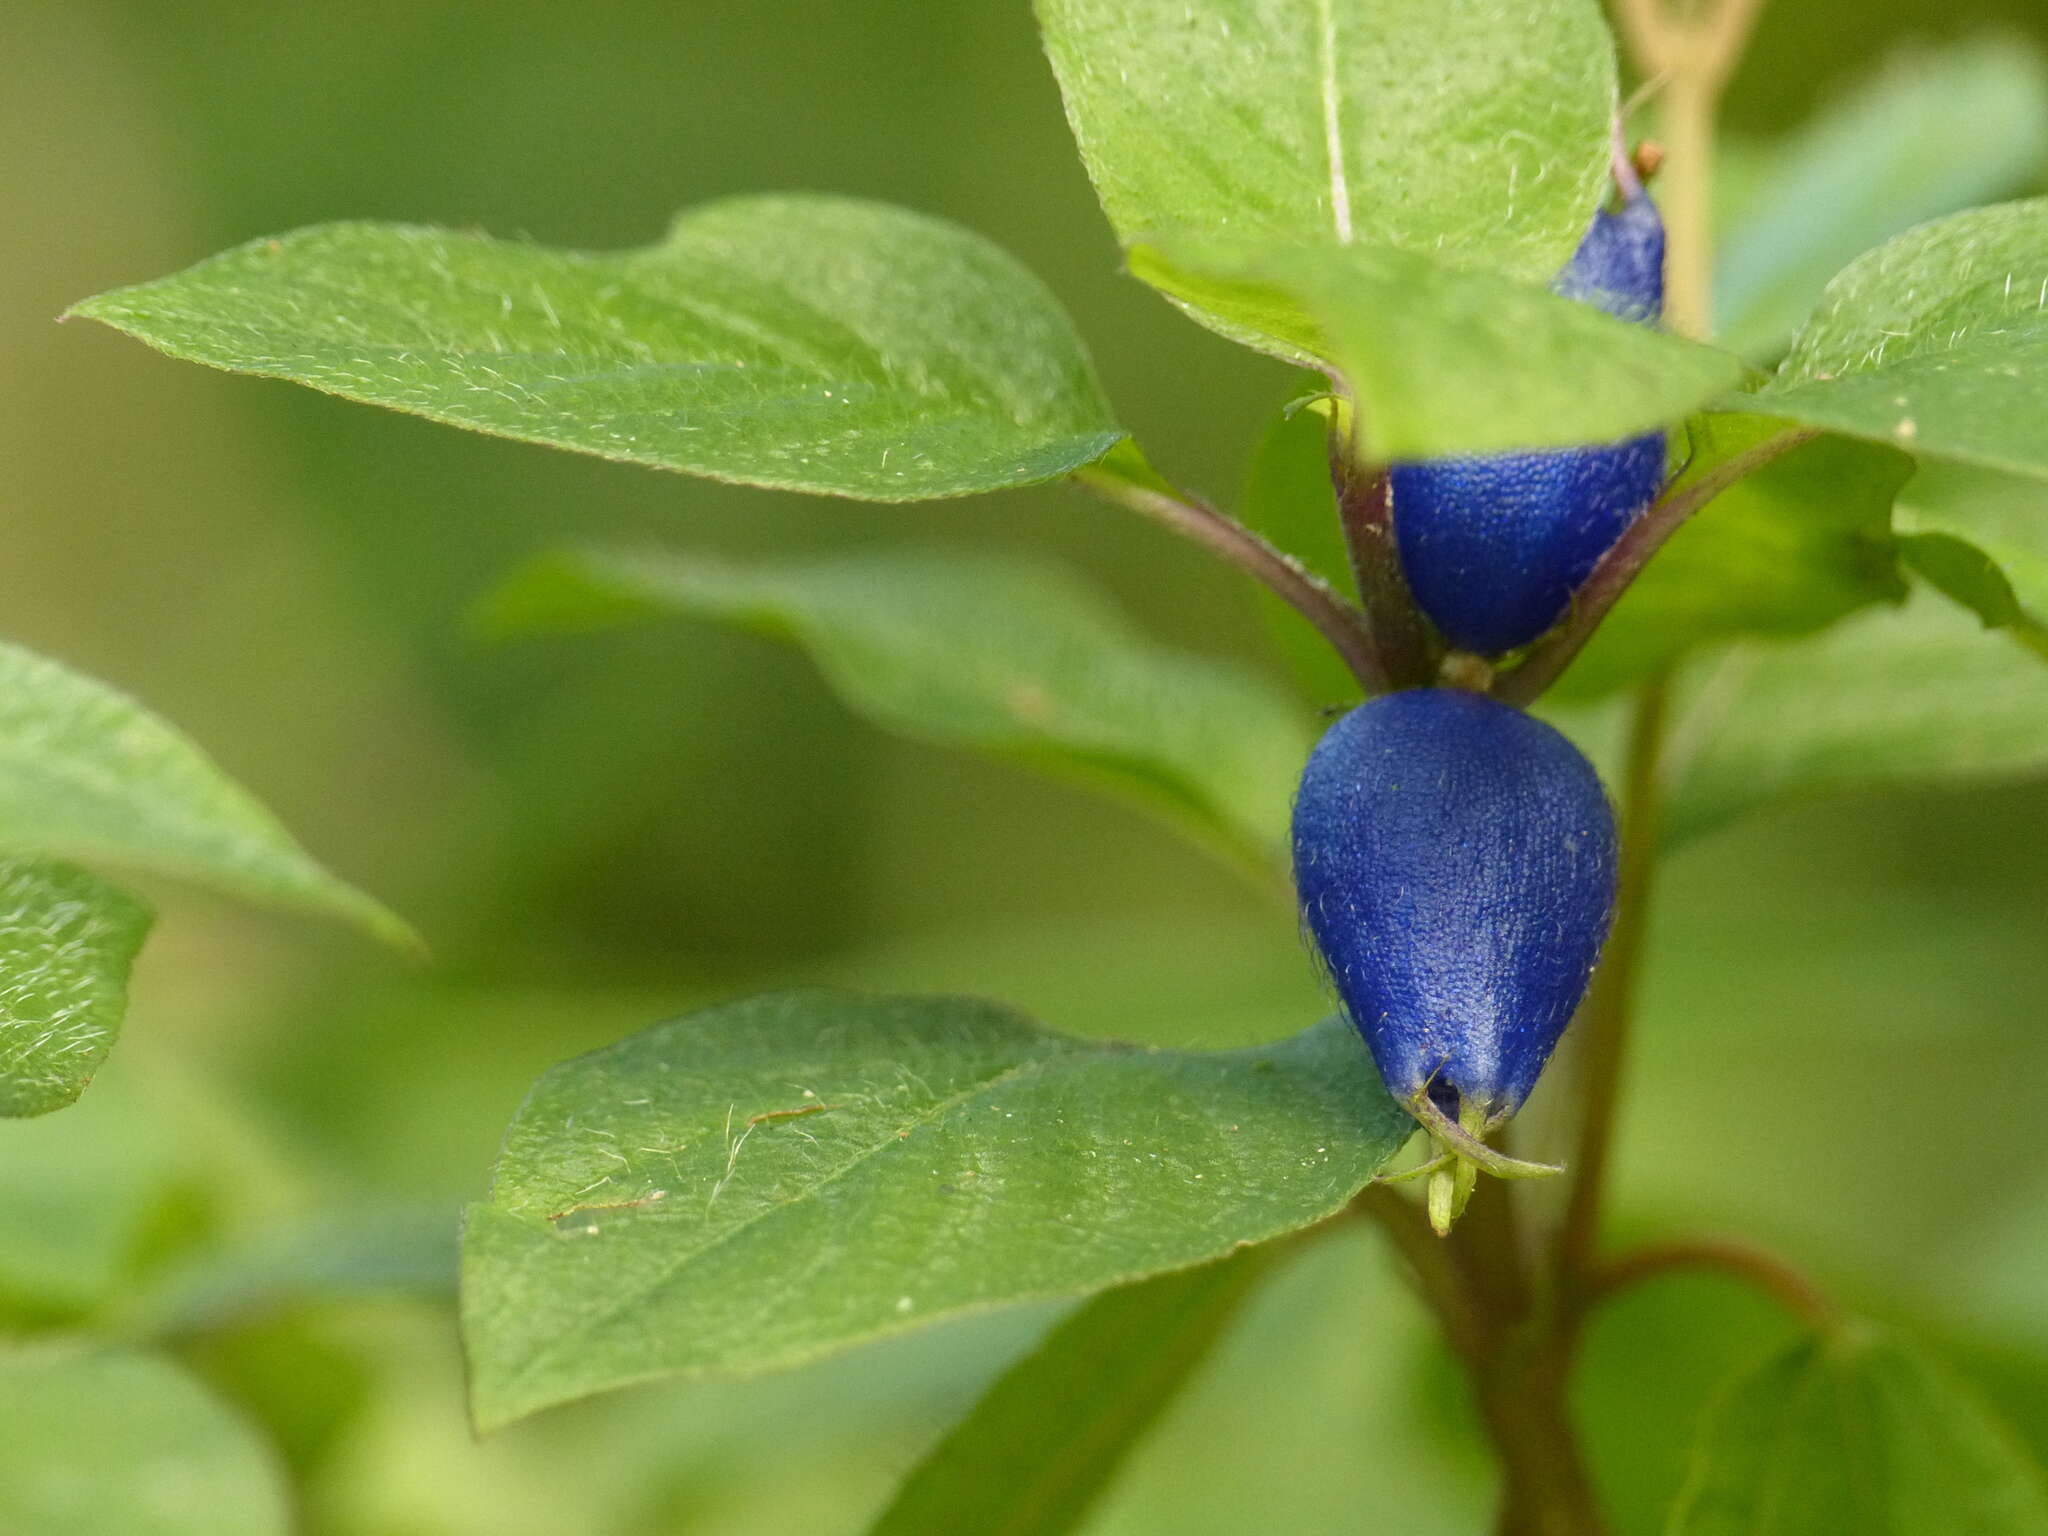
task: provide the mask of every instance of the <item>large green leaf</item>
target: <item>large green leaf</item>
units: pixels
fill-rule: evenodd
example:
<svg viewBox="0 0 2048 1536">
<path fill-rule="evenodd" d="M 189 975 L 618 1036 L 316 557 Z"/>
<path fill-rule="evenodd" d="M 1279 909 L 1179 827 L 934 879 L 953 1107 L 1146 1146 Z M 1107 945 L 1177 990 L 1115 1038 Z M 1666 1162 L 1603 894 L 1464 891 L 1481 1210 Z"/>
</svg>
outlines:
<svg viewBox="0 0 2048 1536">
<path fill-rule="evenodd" d="M 1717 262 L 1717 336 L 1748 357 L 1767 360 L 1781 349 L 1818 300 L 1829 278 L 1855 256 L 1915 224 L 2021 190 L 2048 158 L 2048 71 L 2033 46 L 2015 35 L 1994 35 L 1900 53 L 1875 77 L 1833 102 L 1776 151 L 1762 174 L 1764 183 L 1728 235 Z"/>
<path fill-rule="evenodd" d="M 187 737 L 125 695 L 49 659 L 0 641 L 0 853 L 34 854 L 165 875 L 240 897 L 342 917 L 393 943 L 417 943 L 401 920 L 315 863 L 265 809 L 221 772 Z"/>
<path fill-rule="evenodd" d="M 1038 16 L 1081 152 L 1110 220 L 1126 245 L 1174 231 L 1282 246 L 1363 239 L 1541 282 L 1569 258 L 1605 185 L 1615 75 L 1611 42 L 1594 0 L 1038 0 Z M 1176 293 L 1203 322 L 1234 338 L 1302 360 L 1299 330 L 1221 293 Z"/>
<path fill-rule="evenodd" d="M 355 223 L 321 226 L 240 247 L 172 277 L 88 299 L 73 311 L 106 322 L 174 355 L 240 372 L 273 376 L 485 432 L 742 483 L 883 501 L 955 496 L 1053 479 L 1100 456 L 1120 437 L 1070 322 L 1042 284 L 982 237 L 938 220 L 872 203 L 818 196 L 758 196 L 718 201 L 683 214 L 659 246 L 591 255 L 426 228 Z"/>
<path fill-rule="evenodd" d="M 1854 1324 L 1832 1336 L 1804 1338 L 1737 1382 L 1705 1424 L 1689 1482 L 1673 1512 L 1667 1536 L 2043 1536 L 2048 1530 L 2048 1484 L 2017 1438 L 1943 1368 L 1889 1333 Z"/>
<path fill-rule="evenodd" d="M 751 1372 L 791 1365 L 866 1338 L 998 1304 L 1082 1294 L 1210 1260 L 1336 1213 L 1414 1129 L 1383 1089 L 1354 1030 L 1335 1019 L 1273 1046 L 1214 1053 L 1147 1050 L 1062 1036 L 999 1006 L 963 998 L 880 998 L 807 992 L 764 996 L 689 1015 L 552 1070 L 535 1088 L 508 1132 L 489 1199 L 469 1209 L 463 1244 L 463 1316 L 476 1420 L 487 1429 L 560 1401 L 674 1372 Z"/>
<path fill-rule="evenodd" d="M 1792 645 L 1753 643 L 1736 647 L 1701 668 L 1673 727 L 1673 794 L 1669 825 L 1674 836 L 1690 835 L 1744 811 L 1782 798 L 1859 789 L 2014 780 L 2048 773 L 2048 677 L 2023 650 L 1931 594 L 1920 594 L 1898 610 L 1884 610 L 1847 620 L 1814 640 Z"/>
<path fill-rule="evenodd" d="M 1748 635 L 1791 637 L 1817 631 L 1863 606 L 1904 597 L 1889 530 L 1893 502 L 1913 471 L 1912 459 L 1896 450 L 1848 438 L 1824 436 L 1767 465 L 1724 491 L 1676 532 L 1629 588 L 1559 685 L 1563 698 L 1588 698 L 1640 681 L 1688 652 Z M 1680 486 L 1780 432 L 1784 424 L 1764 418 L 1716 415 L 1695 419 L 1686 445 L 1694 461 Z"/>
<path fill-rule="evenodd" d="M 151 1355 L 52 1348 L 0 1355 L 0 1491 L 0 1528 L 14 1536 L 283 1536 L 293 1528 L 281 1468 L 248 1427 L 183 1370 Z"/>
<path fill-rule="evenodd" d="M 0 859 L 0 1116 L 36 1116 L 76 1100 L 110 1050 L 125 1010 L 128 973 L 152 918 L 146 906 L 75 868 L 41 861 Z"/>
<path fill-rule="evenodd" d="M 922 738 L 992 751 L 1095 781 L 1150 805 L 1236 854 L 1264 862 L 1282 843 L 1294 786 L 1312 741 L 1305 715 L 1260 679 L 1230 664 L 1165 649 L 1137 634 L 1103 599 L 1056 566 L 1023 556 L 928 548 L 749 564 L 678 554 L 578 552 L 548 558 L 519 574 L 489 602 L 484 622 L 497 632 L 576 627 L 662 613 L 683 613 L 757 629 L 804 646 L 850 705 L 882 726 Z"/>
<path fill-rule="evenodd" d="M 2048 198 L 1979 209 L 1922 225 L 1858 259 L 1833 280 L 1775 379 L 1754 397 L 1755 409 L 1820 427 L 1886 442 L 1917 453 L 2036 476 L 2048 476 Z"/>
<path fill-rule="evenodd" d="M 2036 480 L 1954 465 L 1935 465 L 1922 472 L 1909 489 L 1894 517 L 1903 555 L 1923 577 L 1978 613 L 1984 624 L 2038 637 L 2048 631 L 2048 490 Z"/>
<path fill-rule="evenodd" d="M 1365 457 L 1379 462 L 1610 441 L 1677 421 L 1740 382 L 1745 368 L 1731 355 L 1621 320 L 1538 287 L 1486 272 L 1447 266 L 1433 256 L 1372 244 L 1285 247 L 1168 239 L 1131 250 L 1132 270 L 1166 291 L 1208 304 L 1230 301 L 1283 329 L 1298 312 L 1300 328 L 1287 331 L 1308 355 L 1329 359 L 1353 387 L 1359 441 Z"/>
<path fill-rule="evenodd" d="M 1272 1261 L 1273 1247 L 1242 1250 L 1227 1259 L 1106 1291 L 1081 1307 L 999 1380 L 968 1416 L 916 1468 L 869 1536 L 1058 1536 L 1076 1529 L 1136 1444 L 1201 1364 Z"/>
</svg>

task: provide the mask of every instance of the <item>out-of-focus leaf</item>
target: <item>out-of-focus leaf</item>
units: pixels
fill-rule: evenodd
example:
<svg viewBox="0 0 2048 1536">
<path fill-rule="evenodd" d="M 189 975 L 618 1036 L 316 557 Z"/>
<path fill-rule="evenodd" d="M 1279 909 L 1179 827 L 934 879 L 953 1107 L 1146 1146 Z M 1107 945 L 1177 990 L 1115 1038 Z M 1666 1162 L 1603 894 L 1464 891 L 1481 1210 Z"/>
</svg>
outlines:
<svg viewBox="0 0 2048 1536">
<path fill-rule="evenodd" d="M 1895 450 L 1849 438 L 1822 436 L 1727 488 L 1675 534 L 1633 583 L 1561 682 L 1563 698 L 1589 698 L 1640 681 L 1690 650 L 1708 648 L 1745 635 L 1792 637 L 1816 631 L 1867 605 L 1904 598 L 1889 531 L 1893 501 L 1914 471 L 1911 459 Z M 1714 415 L 1696 418 L 1690 429 L 1691 479 L 1784 429 L 1767 418 Z"/>
<path fill-rule="evenodd" d="M 1076 1528 L 1140 1439 L 1200 1365 L 1272 1261 L 1271 1246 L 1248 1249 L 1215 1263 L 1162 1275 L 1097 1295 L 1060 1324 L 1035 1351 L 1009 1370 L 915 1470 L 871 1531 L 871 1536 L 948 1536 L 969 1531 L 992 1536 L 1059 1536 Z"/>
<path fill-rule="evenodd" d="M 1804 1338 L 1737 1382 L 1705 1425 L 1689 1482 L 1672 1514 L 1668 1536 L 1901 1536 L 2040 1536 L 2048 1531 L 2048 1483 L 2016 1438 L 1947 1370 L 1891 1334 L 1857 1323 L 1830 1335 Z"/>
<path fill-rule="evenodd" d="M 142 903 L 70 866 L 34 860 L 0 859 L 0 1116 L 34 1116 L 72 1103 L 110 1051 L 125 1009 L 129 971 L 152 918 Z"/>
<path fill-rule="evenodd" d="M 1898 54 L 1879 74 L 1827 106 L 1778 149 L 1717 260 L 1717 333 L 1725 344 L 1760 362 L 1782 349 L 1835 273 L 1857 255 L 1915 224 L 2019 191 L 2048 161 L 2048 71 L 2033 46 L 2015 35 L 1991 35 Z"/>
<path fill-rule="evenodd" d="M 1753 409 L 1822 428 L 1885 442 L 1918 454 L 2039 477 L 2048 476 L 2048 198 L 1977 209 L 1919 226 L 1856 260 L 1834 279 L 1775 378 L 1749 399 Z"/>
<path fill-rule="evenodd" d="M 1210 1260 L 1327 1218 L 1407 1140 L 1414 1124 L 1381 1088 L 1354 1030 L 1335 1019 L 1273 1046 L 1218 1053 L 1154 1051 L 1065 1037 L 994 1004 L 959 998 L 870 998 L 794 992 L 747 1000 L 682 1018 L 555 1069 L 534 1089 L 508 1133 L 489 1199 L 470 1208 L 463 1243 L 463 1314 L 477 1423 L 491 1429 L 551 1404 L 670 1373 L 753 1372 L 791 1365 L 872 1337 L 989 1306 L 1081 1294 Z"/>
<path fill-rule="evenodd" d="M 1255 449 L 1236 511 L 1239 520 L 1297 559 L 1337 591 L 1356 600 L 1356 588 L 1345 547 L 1330 471 L 1328 421 L 1317 409 L 1303 408 L 1286 411 L 1270 425 Z M 1292 607 L 1261 587 L 1258 597 L 1281 652 L 1311 700 L 1323 707 L 1354 702 L 1361 696 L 1358 681 L 1327 641 Z"/>
<path fill-rule="evenodd" d="M 1691 835 L 1748 809 L 1790 796 L 1901 785 L 2006 781 L 2048 773 L 2048 677 L 2021 648 L 1981 627 L 1937 597 L 1921 594 L 1900 608 L 1860 616 L 1800 645 L 1745 644 L 1702 667 L 1673 729 L 1673 793 L 1668 827 L 1674 838 Z"/>
<path fill-rule="evenodd" d="M 1799 1330 L 1770 1299 L 1720 1273 L 1679 1271 L 1656 1282 L 1618 1292 L 1592 1316 L 1575 1369 L 1572 1402 L 1576 1427 L 1613 1531 L 1646 1533 L 1659 1530 L 1688 1474 L 1703 1412 L 1724 1393 L 1731 1361 L 1756 1360 L 1784 1346 Z"/>
<path fill-rule="evenodd" d="M 1614 81 L 1612 45 L 1596 3 L 1571 0 L 1039 0 L 1038 15 L 1078 145 L 1112 225 L 1126 245 L 1173 232 L 1283 246 L 1362 239 L 1541 282 L 1570 257 L 1605 186 Z M 1166 289 L 1204 323 L 1230 337 L 1299 360 L 1310 360 L 1297 307 L 1269 311 L 1227 292 Z"/>
<path fill-rule="evenodd" d="M 453 1295 L 456 1275 L 456 1213 L 450 1206 L 389 1201 L 324 1212 L 287 1226 L 271 1227 L 230 1248 L 206 1250 L 165 1277 L 127 1311 L 126 1331 L 158 1338 L 243 1325 L 301 1301 L 327 1301 L 371 1295 Z"/>
<path fill-rule="evenodd" d="M 1936 465 L 1923 472 L 1910 487 L 1895 516 L 1903 556 L 1925 579 L 1977 613 L 1986 625 L 2038 636 L 2048 628 L 2048 491 L 2035 480 L 1957 466 Z"/>
<path fill-rule="evenodd" d="M 877 204 L 816 195 L 725 199 L 682 214 L 660 245 L 614 254 L 583 254 L 420 227 L 355 223 L 325 225 L 242 246 L 171 277 L 87 299 L 72 312 L 103 321 L 175 356 L 235 371 L 271 376 L 489 433 L 741 483 L 883 501 L 966 495 L 1055 478 L 1101 456 L 1120 436 L 1069 319 L 1037 278 L 985 239 L 943 221 Z"/>
<path fill-rule="evenodd" d="M 127 1277 L 142 1232 L 186 1168 L 152 1101 L 144 1101 L 130 1085 L 107 1078 L 69 1112 L 44 1118 L 0 1121 L 0 1314 L 17 1309 L 31 1316 L 71 1316 L 107 1302 Z"/>
<path fill-rule="evenodd" d="M 1312 741 L 1303 713 L 1263 681 L 1231 664 L 1164 649 L 1136 634 L 1101 598 L 1056 566 L 1020 556 L 925 549 L 745 565 L 677 553 L 574 552 L 547 558 L 519 573 L 487 604 L 485 626 L 499 633 L 587 627 L 634 617 L 681 613 L 743 626 L 793 641 L 809 652 L 850 706 L 884 727 L 932 741 L 976 747 L 1083 778 L 1137 799 L 1235 854 L 1263 864 L 1282 845 L 1293 788 Z"/>
<path fill-rule="evenodd" d="M 1352 385 L 1361 451 L 1369 461 L 1399 460 L 1612 441 L 1676 421 L 1739 383 L 1745 370 L 1735 356 L 1617 319 L 1593 307 L 1496 274 L 1444 265 L 1433 256 L 1380 245 L 1270 246 L 1168 239 L 1131 250 L 1131 269 L 1168 293 L 1213 307 L 1226 295 L 1243 313 L 1262 312 L 1278 327 L 1282 311 L 1299 312 L 1307 326 L 1292 333 L 1311 355 L 1328 359 Z"/>
<path fill-rule="evenodd" d="M 1987 629 L 2028 629 L 2034 622 L 2022 606 L 2009 578 L 1996 560 L 1981 547 L 1941 530 L 1910 533 L 1899 540 L 1900 557 L 1923 580 L 1977 614 Z"/>
<path fill-rule="evenodd" d="M 19 647 L 0 642 L 0 849 L 161 874 L 258 902 L 294 907 L 345 919 L 385 940 L 410 946 L 418 942 L 400 919 L 311 860 L 272 815 L 225 775 L 183 734 L 114 688 Z"/>
<path fill-rule="evenodd" d="M 38 1349 L 0 1357 L 0 1489 L 0 1530 L 28 1536 L 285 1536 L 293 1526 L 280 1469 L 252 1431 L 187 1373 L 166 1361 L 145 1354 Z"/>
</svg>

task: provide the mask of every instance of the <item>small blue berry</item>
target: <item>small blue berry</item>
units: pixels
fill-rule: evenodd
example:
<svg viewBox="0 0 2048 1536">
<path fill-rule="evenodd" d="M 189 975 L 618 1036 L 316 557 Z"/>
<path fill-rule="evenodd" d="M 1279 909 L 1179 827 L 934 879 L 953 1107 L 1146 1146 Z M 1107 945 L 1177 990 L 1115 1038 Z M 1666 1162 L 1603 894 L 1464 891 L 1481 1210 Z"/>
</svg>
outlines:
<svg viewBox="0 0 2048 1536">
<path fill-rule="evenodd" d="M 1608 801 L 1591 763 L 1553 727 L 1482 695 L 1455 689 L 1418 689 L 1381 696 L 1343 715 L 1317 744 L 1301 781 L 1293 822 L 1295 880 L 1303 918 L 1345 1009 L 1362 1034 L 1390 1091 L 1438 1134 L 1440 1147 L 1500 1172 L 1530 1172 L 1533 1165 L 1495 1166 L 1480 1141 L 1523 1105 L 1586 989 L 1610 922 L 1615 893 L 1617 833 Z"/>
<path fill-rule="evenodd" d="M 1555 624 L 1600 557 L 1656 496 L 1665 476 L 1666 434 L 1658 432 L 1608 445 L 1395 464 L 1389 469 L 1393 519 L 1402 564 L 1415 600 L 1453 647 L 1494 656 L 1529 643 Z M 1653 324 L 1663 309 L 1664 230 L 1657 209 L 1638 186 L 1616 211 L 1599 210 L 1573 258 L 1552 284 L 1554 291 L 1630 321 Z"/>
</svg>

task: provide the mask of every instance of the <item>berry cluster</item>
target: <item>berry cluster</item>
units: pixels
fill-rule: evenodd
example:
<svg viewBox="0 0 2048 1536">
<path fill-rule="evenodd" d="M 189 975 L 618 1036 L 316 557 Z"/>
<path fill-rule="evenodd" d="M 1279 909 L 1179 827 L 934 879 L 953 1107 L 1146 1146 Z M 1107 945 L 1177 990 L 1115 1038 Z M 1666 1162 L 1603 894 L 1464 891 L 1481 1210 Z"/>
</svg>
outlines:
<svg viewBox="0 0 2048 1536">
<path fill-rule="evenodd" d="M 1507 1158 L 1484 1140 L 1523 1105 L 1587 988 L 1613 913 L 1618 847 L 1613 813 L 1593 766 L 1555 729 L 1477 691 L 1432 686 L 1382 694 L 1339 719 L 1315 749 L 1302 780 L 1292 825 L 1296 884 L 1304 920 L 1344 1007 L 1363 1035 L 1388 1086 L 1432 1133 L 1435 1154 L 1414 1171 L 1429 1176 L 1431 1219 L 1444 1231 L 1468 1199 L 1479 1169 L 1514 1177 L 1556 1170 Z M 1388 474 L 1396 548 L 1412 600 L 1450 649 L 1492 659 L 1526 646 L 1557 624 L 1601 556 L 1654 500 L 1665 476 L 1666 442 L 1661 431 L 1616 444 L 1398 464 Z M 1635 178 L 1625 176 L 1619 207 L 1600 210 L 1554 290 L 1633 322 L 1655 323 L 1662 311 L 1664 234 L 1656 208 Z"/>
</svg>

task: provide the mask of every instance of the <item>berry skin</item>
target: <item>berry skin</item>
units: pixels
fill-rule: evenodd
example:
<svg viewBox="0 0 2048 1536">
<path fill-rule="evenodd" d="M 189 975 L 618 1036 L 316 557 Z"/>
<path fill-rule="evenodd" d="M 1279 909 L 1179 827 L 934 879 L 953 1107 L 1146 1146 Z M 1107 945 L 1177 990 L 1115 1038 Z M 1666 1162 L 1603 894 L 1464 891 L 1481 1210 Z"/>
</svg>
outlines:
<svg viewBox="0 0 2048 1536">
<path fill-rule="evenodd" d="M 1495 700 L 1457 689 L 1418 689 L 1380 696 L 1338 719 L 1315 748 L 1302 779 L 1293 819 L 1295 879 L 1303 917 L 1346 1011 L 1360 1030 L 1390 1091 L 1440 1134 L 1445 1124 L 1479 1138 L 1520 1109 L 1584 993 L 1610 923 L 1615 892 L 1616 834 L 1612 811 L 1592 765 L 1554 728 Z M 1447 1150 L 1474 1155 L 1455 1135 Z"/>
<path fill-rule="evenodd" d="M 1390 469 L 1393 521 L 1402 564 L 1415 600 L 1453 647 L 1494 656 L 1529 643 L 1555 624 L 1600 557 L 1656 496 L 1665 476 L 1666 434 L 1658 432 L 1608 445 L 1395 464 Z M 1653 324 L 1663 309 L 1664 230 L 1653 202 L 1637 188 L 1616 211 L 1599 210 L 1573 258 L 1552 284 L 1554 291 L 1630 321 Z"/>
</svg>

